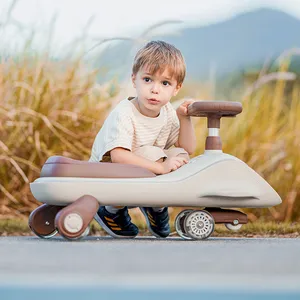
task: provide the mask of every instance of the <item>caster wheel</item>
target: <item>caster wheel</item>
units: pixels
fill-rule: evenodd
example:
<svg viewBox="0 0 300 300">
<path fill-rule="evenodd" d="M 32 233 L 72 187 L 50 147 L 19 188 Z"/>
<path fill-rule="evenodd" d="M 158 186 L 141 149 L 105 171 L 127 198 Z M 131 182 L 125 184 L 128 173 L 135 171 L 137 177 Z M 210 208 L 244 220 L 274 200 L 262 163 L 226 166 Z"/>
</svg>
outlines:
<svg viewBox="0 0 300 300">
<path fill-rule="evenodd" d="M 41 238 L 48 239 L 56 235 L 58 232 L 55 226 L 55 218 L 57 214 L 63 207 L 59 206 L 56 206 L 44 204 L 37 208 L 30 214 L 28 224 L 30 228 L 34 234 Z"/>
<path fill-rule="evenodd" d="M 215 223 L 213 218 L 210 213 L 204 210 L 197 210 L 189 213 L 186 217 L 184 223 L 184 228 L 186 233 L 193 239 L 200 240 L 208 238 L 213 232 L 214 230 L 214 225 Z"/>
<path fill-rule="evenodd" d="M 193 240 L 192 239 L 185 231 L 184 226 L 184 222 L 186 217 L 189 213 L 193 211 L 194 210 L 187 209 L 189 210 L 184 210 L 178 214 L 175 220 L 175 227 L 176 231 L 181 238 L 189 240 Z"/>
<path fill-rule="evenodd" d="M 230 223 L 226 223 L 224 224 L 227 229 L 233 231 L 238 231 L 242 226 L 242 224 L 240 224 L 234 225 Z"/>
</svg>

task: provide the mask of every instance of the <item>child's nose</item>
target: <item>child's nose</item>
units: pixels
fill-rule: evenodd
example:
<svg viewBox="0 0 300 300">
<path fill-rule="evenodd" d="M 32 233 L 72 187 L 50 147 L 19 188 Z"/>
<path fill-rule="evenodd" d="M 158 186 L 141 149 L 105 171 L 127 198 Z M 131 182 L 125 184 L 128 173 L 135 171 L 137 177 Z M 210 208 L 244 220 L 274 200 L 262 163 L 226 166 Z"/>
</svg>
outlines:
<svg viewBox="0 0 300 300">
<path fill-rule="evenodd" d="M 155 94 L 158 94 L 159 92 L 159 85 L 155 83 L 154 82 L 151 88 L 151 92 Z"/>
</svg>

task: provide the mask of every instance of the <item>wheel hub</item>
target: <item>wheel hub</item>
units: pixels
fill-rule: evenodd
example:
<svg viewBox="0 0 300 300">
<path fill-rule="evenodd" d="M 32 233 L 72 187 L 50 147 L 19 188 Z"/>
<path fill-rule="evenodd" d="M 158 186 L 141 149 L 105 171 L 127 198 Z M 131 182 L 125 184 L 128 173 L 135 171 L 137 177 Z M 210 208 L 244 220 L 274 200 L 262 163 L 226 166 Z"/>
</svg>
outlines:
<svg viewBox="0 0 300 300">
<path fill-rule="evenodd" d="M 75 233 L 80 231 L 82 229 L 83 225 L 83 221 L 80 215 L 76 213 L 71 213 L 65 217 L 64 224 L 65 229 L 71 233 Z"/>
<path fill-rule="evenodd" d="M 204 225 L 205 224 L 201 221 L 199 221 L 196 223 L 196 227 L 201 230 L 202 228 L 203 230 Z"/>
<path fill-rule="evenodd" d="M 214 229 L 214 220 L 213 218 L 208 212 L 204 211 L 195 211 L 193 212 L 192 212 L 186 217 L 184 225 L 186 232 L 194 239 L 205 239 L 211 235 Z"/>
</svg>

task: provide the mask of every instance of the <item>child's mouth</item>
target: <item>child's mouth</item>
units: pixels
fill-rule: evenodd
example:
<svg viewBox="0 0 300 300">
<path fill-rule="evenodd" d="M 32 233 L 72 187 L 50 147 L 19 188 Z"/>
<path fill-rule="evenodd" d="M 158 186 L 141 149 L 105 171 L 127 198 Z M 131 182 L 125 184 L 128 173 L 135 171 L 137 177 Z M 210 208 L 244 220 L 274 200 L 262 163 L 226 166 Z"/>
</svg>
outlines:
<svg viewBox="0 0 300 300">
<path fill-rule="evenodd" d="M 154 99 L 150 98 L 152 99 L 148 99 L 148 102 L 151 104 L 157 104 L 160 102 L 158 100 Z"/>
</svg>

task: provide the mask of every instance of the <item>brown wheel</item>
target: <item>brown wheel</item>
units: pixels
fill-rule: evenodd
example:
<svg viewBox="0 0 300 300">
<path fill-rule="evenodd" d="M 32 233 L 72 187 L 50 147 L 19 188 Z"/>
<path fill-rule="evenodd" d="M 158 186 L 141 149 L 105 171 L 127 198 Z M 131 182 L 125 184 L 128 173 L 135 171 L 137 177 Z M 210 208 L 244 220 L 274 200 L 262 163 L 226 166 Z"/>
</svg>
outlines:
<svg viewBox="0 0 300 300">
<path fill-rule="evenodd" d="M 59 233 L 65 238 L 70 240 L 79 239 L 87 235 L 89 230 L 89 225 L 99 208 L 99 204 L 96 198 L 86 195 L 78 199 L 74 202 L 63 209 L 56 215 L 55 221 L 55 225 Z"/>
<path fill-rule="evenodd" d="M 62 208 L 62 206 L 57 206 L 45 204 L 43 204 L 37 208 L 30 214 L 28 223 L 30 228 L 34 234 L 41 238 L 46 238 L 44 239 L 50 238 L 57 234 L 58 231 L 56 230 L 55 223 L 55 218 L 57 214 Z"/>
</svg>

